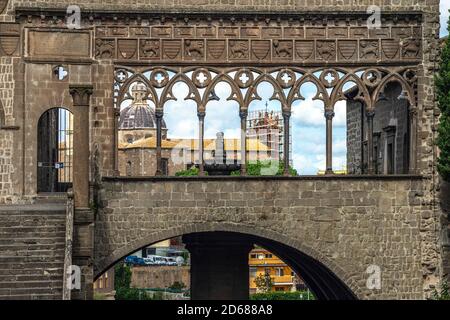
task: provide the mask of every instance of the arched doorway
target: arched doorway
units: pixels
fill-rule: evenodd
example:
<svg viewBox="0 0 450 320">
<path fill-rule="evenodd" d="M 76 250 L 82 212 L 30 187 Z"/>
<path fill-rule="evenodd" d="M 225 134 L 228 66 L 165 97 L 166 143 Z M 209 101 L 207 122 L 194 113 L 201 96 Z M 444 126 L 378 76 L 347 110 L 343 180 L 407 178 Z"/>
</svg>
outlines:
<svg viewBox="0 0 450 320">
<path fill-rule="evenodd" d="M 38 142 L 37 168 L 38 174 L 38 187 L 37 189 L 39 193 L 46 193 L 65 192 L 72 186 L 73 176 L 73 116 L 71 112 L 63 108 L 53 108 L 46 111 L 39 119 L 37 136 Z"/>
</svg>

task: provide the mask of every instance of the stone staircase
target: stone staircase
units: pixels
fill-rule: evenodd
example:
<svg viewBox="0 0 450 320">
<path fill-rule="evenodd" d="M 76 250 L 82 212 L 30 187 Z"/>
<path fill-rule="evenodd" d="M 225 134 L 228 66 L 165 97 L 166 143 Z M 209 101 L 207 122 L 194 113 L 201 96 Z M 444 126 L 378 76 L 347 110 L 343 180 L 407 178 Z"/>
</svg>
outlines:
<svg viewBox="0 0 450 320">
<path fill-rule="evenodd" d="M 64 260 L 65 247 L 66 211 L 65 204 L 66 198 L 62 195 L 54 197 L 45 195 L 38 197 L 34 205 L 14 205 L 0 206 L 0 300 L 7 299 L 61 299 L 62 295 Z"/>
</svg>

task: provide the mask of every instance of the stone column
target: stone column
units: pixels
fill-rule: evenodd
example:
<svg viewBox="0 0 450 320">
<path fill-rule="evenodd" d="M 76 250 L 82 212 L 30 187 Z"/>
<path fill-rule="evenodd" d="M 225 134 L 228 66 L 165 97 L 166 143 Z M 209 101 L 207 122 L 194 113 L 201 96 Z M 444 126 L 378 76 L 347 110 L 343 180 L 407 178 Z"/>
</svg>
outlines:
<svg viewBox="0 0 450 320">
<path fill-rule="evenodd" d="M 118 133 L 119 128 L 120 110 L 117 108 L 115 108 L 114 113 L 114 143 L 113 148 L 114 148 L 113 152 L 114 158 L 114 175 L 118 176 L 120 175 L 119 168 L 119 149 L 118 151 L 119 144 L 119 131 Z"/>
<path fill-rule="evenodd" d="M 69 85 L 70 93 L 73 99 L 74 118 L 73 167 L 73 184 L 75 207 L 78 208 L 89 208 L 89 147 L 90 143 L 89 138 L 89 111 L 90 99 L 93 89 L 92 85 Z"/>
<path fill-rule="evenodd" d="M 73 167 L 74 177 L 73 181 L 74 201 L 75 205 L 73 239 L 72 263 L 80 268 L 81 272 L 81 290 L 72 290 L 71 298 L 75 300 L 89 300 L 93 298 L 93 259 L 94 237 L 94 214 L 89 207 L 89 156 L 90 152 L 89 129 L 89 106 L 90 99 L 93 89 L 92 85 L 70 85 L 69 89 L 73 99 L 74 119 L 74 148 Z"/>
<path fill-rule="evenodd" d="M 247 138 L 247 118 L 248 112 L 246 111 L 241 111 L 240 113 L 241 125 L 241 175 L 246 175 L 247 154 L 247 142 L 246 144 Z"/>
<path fill-rule="evenodd" d="M 367 152 L 368 170 L 368 174 L 374 174 L 374 163 L 373 132 L 373 120 L 375 115 L 375 111 L 371 110 L 366 113 L 367 121 L 367 137 L 368 141 L 367 146 Z"/>
<path fill-rule="evenodd" d="M 333 142 L 333 137 L 332 133 L 333 131 L 332 122 L 335 115 L 334 111 L 332 110 L 326 110 L 324 116 L 325 114 L 326 122 L 326 170 L 325 174 L 333 174 L 333 165 L 332 161 L 333 157 L 333 150 L 332 146 Z"/>
<path fill-rule="evenodd" d="M 412 174 L 416 174 L 417 172 L 417 158 L 416 154 L 417 144 L 417 107 L 411 106 L 410 105 L 409 116 L 409 127 L 410 125 L 409 132 L 409 142 L 410 146 L 409 151 L 409 173 Z"/>
<path fill-rule="evenodd" d="M 163 111 L 161 110 L 156 110 L 155 114 L 156 120 L 156 163 L 156 171 L 155 175 L 157 176 L 161 176 L 162 174 L 162 159 L 161 161 L 162 155 L 162 127 Z"/>
<path fill-rule="evenodd" d="M 288 176 L 290 175 L 289 169 L 290 167 L 290 120 L 291 112 L 289 111 L 283 111 L 284 129 L 284 142 L 283 146 L 284 160 L 284 170 L 283 175 Z"/>
<path fill-rule="evenodd" d="M 202 176 L 205 174 L 204 169 L 204 125 L 205 113 L 204 111 L 200 111 L 198 112 L 199 126 L 199 165 L 200 175 Z"/>
<path fill-rule="evenodd" d="M 238 235 L 221 232 L 213 232 L 209 233 L 191 234 L 183 236 L 183 241 L 190 253 L 191 257 L 191 300 L 245 300 L 249 299 L 249 276 L 248 255 L 254 244 Z"/>
</svg>

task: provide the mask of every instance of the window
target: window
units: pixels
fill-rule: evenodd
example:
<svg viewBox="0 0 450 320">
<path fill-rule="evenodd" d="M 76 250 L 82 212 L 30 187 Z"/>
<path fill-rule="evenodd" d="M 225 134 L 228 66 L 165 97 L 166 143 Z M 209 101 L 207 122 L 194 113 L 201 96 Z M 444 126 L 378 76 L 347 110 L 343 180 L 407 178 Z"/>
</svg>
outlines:
<svg viewBox="0 0 450 320">
<path fill-rule="evenodd" d="M 163 175 L 166 176 L 167 176 L 169 172 L 168 171 L 168 159 L 166 158 L 162 158 L 161 161 L 161 170 Z"/>
<path fill-rule="evenodd" d="M 264 256 L 268 259 L 272 258 L 274 256 L 271 254 L 267 254 Z"/>
<path fill-rule="evenodd" d="M 251 254 L 250 257 L 252 259 L 257 259 L 257 254 Z"/>
<path fill-rule="evenodd" d="M 276 275 L 280 277 L 284 276 L 284 268 L 276 268 Z"/>
<path fill-rule="evenodd" d="M 387 145 L 387 173 L 389 174 L 393 174 L 394 172 L 394 149 L 392 142 Z"/>
<path fill-rule="evenodd" d="M 255 278 L 257 273 L 257 268 L 253 267 L 250 267 L 250 276 L 251 278 Z"/>
</svg>

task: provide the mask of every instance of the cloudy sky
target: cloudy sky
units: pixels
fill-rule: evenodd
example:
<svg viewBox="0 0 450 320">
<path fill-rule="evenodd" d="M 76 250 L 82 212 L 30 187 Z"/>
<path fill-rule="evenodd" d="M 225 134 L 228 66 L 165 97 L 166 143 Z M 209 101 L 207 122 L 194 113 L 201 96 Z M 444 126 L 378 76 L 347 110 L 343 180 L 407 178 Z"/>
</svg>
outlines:
<svg viewBox="0 0 450 320">
<path fill-rule="evenodd" d="M 448 34 L 447 29 L 447 22 L 449 18 L 450 2 L 450 0 L 441 0 L 441 35 L 446 35 Z"/>
<path fill-rule="evenodd" d="M 293 164 L 300 174 L 317 174 L 318 170 L 325 170 L 325 122 L 322 101 L 312 101 L 315 94 L 315 85 L 307 84 L 300 90 L 306 101 L 297 101 L 292 108 L 292 151 Z M 220 100 L 208 103 L 205 121 L 205 138 L 214 138 L 217 132 L 224 132 L 226 138 L 240 138 L 240 124 L 238 103 L 225 100 L 230 94 L 231 90 L 227 84 L 222 83 L 217 86 L 216 93 Z M 173 91 L 179 101 L 168 103 L 165 108 L 165 120 L 169 129 L 169 138 L 198 138 L 198 123 L 196 111 L 196 104 L 192 101 L 183 101 L 188 93 L 187 86 L 181 82 Z M 346 123 L 345 102 L 342 101 L 335 106 L 335 117 L 333 123 L 333 166 L 335 170 L 344 169 L 346 165 Z M 269 102 L 269 98 L 272 96 L 273 90 L 267 83 L 263 83 L 257 90 L 263 101 L 256 101 L 251 104 L 249 111 L 260 110 L 280 110 L 280 104 L 276 101 Z M 447 35 L 446 22 L 449 16 L 450 0 L 442 0 L 441 5 L 441 35 Z"/>
</svg>

